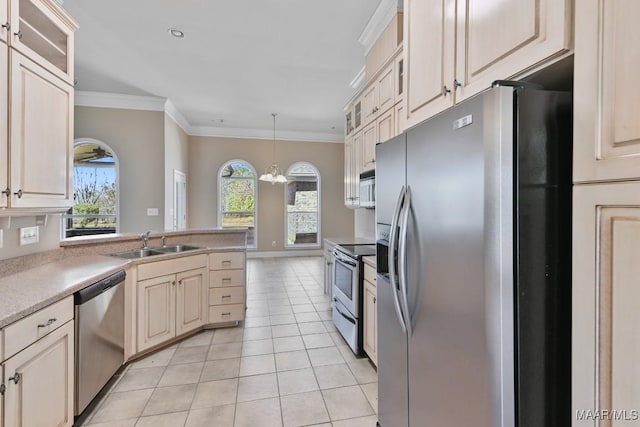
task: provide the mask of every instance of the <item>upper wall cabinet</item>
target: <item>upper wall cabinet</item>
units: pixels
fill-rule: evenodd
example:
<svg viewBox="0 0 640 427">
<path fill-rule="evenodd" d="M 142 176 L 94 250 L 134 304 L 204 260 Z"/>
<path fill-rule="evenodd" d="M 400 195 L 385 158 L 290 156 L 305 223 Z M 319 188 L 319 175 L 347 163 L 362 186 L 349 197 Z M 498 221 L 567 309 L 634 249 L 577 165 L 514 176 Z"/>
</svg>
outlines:
<svg viewBox="0 0 640 427">
<path fill-rule="evenodd" d="M 637 81 L 638 71 L 640 67 L 640 50 L 637 45 L 640 38 L 640 28 L 637 21 L 640 14 L 640 2 L 633 0 L 579 0 L 575 6 L 575 71 L 574 90 L 574 182 L 581 182 L 632 179 L 640 179 L 640 122 L 637 115 L 640 110 L 640 86 Z"/>
<path fill-rule="evenodd" d="M 4 88 L 0 93 L 0 162 L 3 172 L 0 176 L 1 198 L 0 207 L 10 209 L 1 211 L 0 215 L 13 215 L 23 209 L 33 212 L 54 210 L 59 211 L 72 204 L 73 132 L 73 32 L 78 28 L 54 0 L 11 0 L 7 10 L 7 2 L 0 1 L 0 8 L 10 20 L 4 23 L 0 33 L 6 36 L 8 47 L 0 41 L 0 83 Z"/>
<path fill-rule="evenodd" d="M 3 172 L 0 175 L 0 191 L 4 191 L 5 193 L 0 194 L 0 208 L 7 207 L 9 198 L 6 194 L 7 188 L 9 188 L 8 181 L 9 176 L 5 168 L 8 164 L 8 116 L 7 112 L 8 102 L 8 94 L 6 89 L 0 91 L 0 168 Z M 8 47 L 2 42 L 0 42 L 0 87 L 4 88 L 8 88 Z"/>
<path fill-rule="evenodd" d="M 404 61 L 405 71 L 404 75 L 406 91 L 404 97 L 405 103 L 406 125 L 409 127 L 444 109 L 453 105 L 453 97 L 451 93 L 452 77 L 454 73 L 455 31 L 455 0 L 405 0 L 404 7 Z"/>
<path fill-rule="evenodd" d="M 8 35 L 8 29 L 9 25 L 8 18 L 8 11 L 7 0 L 0 0 L 0 40 L 6 42 Z"/>
<path fill-rule="evenodd" d="M 488 88 L 494 80 L 514 78 L 532 68 L 567 51 L 571 46 L 571 0 L 505 0 L 500 2 L 481 0 L 405 0 L 404 26 L 406 99 L 405 112 L 408 126 L 412 126 L 466 98 Z"/>
<path fill-rule="evenodd" d="M 60 8 L 53 0 L 10 0 L 10 29 L 9 44 L 28 57 L 41 65 L 68 83 L 73 85 L 73 35 L 77 26 Z"/>
<path fill-rule="evenodd" d="M 10 57 L 11 64 L 10 139 L 11 166 L 10 171 L 10 207 L 17 208 L 60 207 L 69 206 L 72 202 L 72 180 L 73 154 L 72 150 L 73 128 L 73 88 L 18 52 L 12 51 Z"/>
</svg>

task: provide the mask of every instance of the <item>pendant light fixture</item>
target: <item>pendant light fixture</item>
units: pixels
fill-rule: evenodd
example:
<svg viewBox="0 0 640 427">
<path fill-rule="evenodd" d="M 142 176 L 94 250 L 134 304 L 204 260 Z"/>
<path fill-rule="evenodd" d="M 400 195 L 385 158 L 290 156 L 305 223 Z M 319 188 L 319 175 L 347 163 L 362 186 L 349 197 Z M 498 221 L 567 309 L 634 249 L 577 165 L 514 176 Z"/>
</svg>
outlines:
<svg viewBox="0 0 640 427">
<path fill-rule="evenodd" d="M 272 113 L 273 119 L 273 163 L 270 167 L 266 168 L 263 174 L 259 178 L 260 181 L 271 182 L 273 186 L 276 183 L 287 183 L 287 178 L 283 175 L 282 170 L 276 163 L 276 152 L 275 129 L 276 113 Z"/>
</svg>

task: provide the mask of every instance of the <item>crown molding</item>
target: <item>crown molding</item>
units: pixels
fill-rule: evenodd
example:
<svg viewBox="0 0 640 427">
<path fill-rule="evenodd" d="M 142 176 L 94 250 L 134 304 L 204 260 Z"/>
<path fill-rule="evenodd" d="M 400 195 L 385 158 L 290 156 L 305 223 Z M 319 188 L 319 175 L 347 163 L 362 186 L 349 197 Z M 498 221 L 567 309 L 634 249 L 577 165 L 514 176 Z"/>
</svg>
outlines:
<svg viewBox="0 0 640 427">
<path fill-rule="evenodd" d="M 160 97 L 140 96 L 99 92 L 81 91 L 75 91 L 75 105 L 79 106 L 105 108 L 130 109 L 135 110 L 158 111 L 165 111 L 165 104 L 167 100 Z"/>
<path fill-rule="evenodd" d="M 358 40 L 359 43 L 365 47 L 365 55 L 369 52 L 375 42 L 398 12 L 402 10 L 402 0 L 381 0 L 379 4 L 363 30 Z"/>
<path fill-rule="evenodd" d="M 190 124 L 187 120 L 177 108 L 170 99 L 167 99 L 164 105 L 164 110 L 167 115 L 172 118 L 185 133 L 189 135 L 192 128 Z"/>
<path fill-rule="evenodd" d="M 273 137 L 273 130 L 248 129 L 234 128 L 227 128 L 204 126 L 191 126 L 189 135 L 195 136 L 227 138 L 260 139 L 271 141 Z M 344 137 L 342 134 L 313 132 L 291 131 L 278 131 L 276 140 L 281 141 L 323 142 L 328 143 L 344 143 Z"/>
<path fill-rule="evenodd" d="M 187 135 L 196 136 L 229 138 L 262 139 L 271 140 L 273 136 L 273 130 L 248 129 L 204 126 L 192 126 L 170 99 L 155 97 L 84 91 L 75 91 L 75 106 L 121 109 L 156 111 L 161 111 L 170 116 Z M 344 137 L 342 133 L 333 133 L 290 131 L 282 131 L 277 132 L 278 140 L 287 141 L 319 142 L 332 143 L 344 143 Z"/>
<path fill-rule="evenodd" d="M 366 77 L 366 68 L 364 65 L 360 70 L 355 76 L 349 84 L 350 87 L 357 91 L 361 88 L 365 81 Z"/>
</svg>

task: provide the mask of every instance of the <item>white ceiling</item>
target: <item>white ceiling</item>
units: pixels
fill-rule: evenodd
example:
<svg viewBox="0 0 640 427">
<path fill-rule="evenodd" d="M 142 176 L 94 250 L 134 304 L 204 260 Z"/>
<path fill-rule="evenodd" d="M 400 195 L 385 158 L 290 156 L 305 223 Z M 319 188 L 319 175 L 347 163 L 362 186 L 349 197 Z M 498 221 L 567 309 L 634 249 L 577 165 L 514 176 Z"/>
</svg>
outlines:
<svg viewBox="0 0 640 427">
<path fill-rule="evenodd" d="M 272 128 L 272 112 L 277 112 L 277 131 L 320 133 L 339 138 L 343 131 L 343 107 L 354 93 L 349 83 L 364 65 L 364 48 L 357 40 L 380 0 L 242 0 L 222 1 L 200 0 L 64 0 L 63 7 L 79 22 L 80 28 L 76 33 L 75 68 L 78 91 L 92 91 L 169 98 L 192 127 L 198 126 L 268 131 L 269 136 Z M 171 27 L 180 28 L 186 34 L 183 39 L 174 38 L 166 31 Z"/>
</svg>

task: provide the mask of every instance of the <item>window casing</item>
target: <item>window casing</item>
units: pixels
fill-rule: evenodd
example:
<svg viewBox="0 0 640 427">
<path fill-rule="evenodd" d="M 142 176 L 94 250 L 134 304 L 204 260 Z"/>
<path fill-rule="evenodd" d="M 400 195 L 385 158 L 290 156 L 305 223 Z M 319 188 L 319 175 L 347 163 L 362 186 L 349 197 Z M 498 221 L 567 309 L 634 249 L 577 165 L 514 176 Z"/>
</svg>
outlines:
<svg viewBox="0 0 640 427">
<path fill-rule="evenodd" d="M 286 171 L 287 182 L 284 187 L 285 197 L 285 248 L 315 248 L 320 247 L 321 237 L 321 178 L 318 169 L 313 165 L 307 162 L 296 162 Z"/>
<path fill-rule="evenodd" d="M 218 175 L 218 226 L 222 228 L 228 228 L 245 227 L 249 228 L 247 239 L 247 246 L 252 249 L 257 247 L 256 229 L 257 221 L 257 174 L 254 167 L 246 161 L 236 159 L 225 163 L 220 169 Z"/>
<path fill-rule="evenodd" d="M 74 160 L 73 173 L 74 205 L 66 214 L 62 215 L 62 238 L 69 238 L 77 236 L 115 233 L 119 232 L 119 190 L 118 167 L 119 163 L 115 152 L 106 144 L 98 140 L 87 138 L 75 140 L 74 147 Z"/>
</svg>

